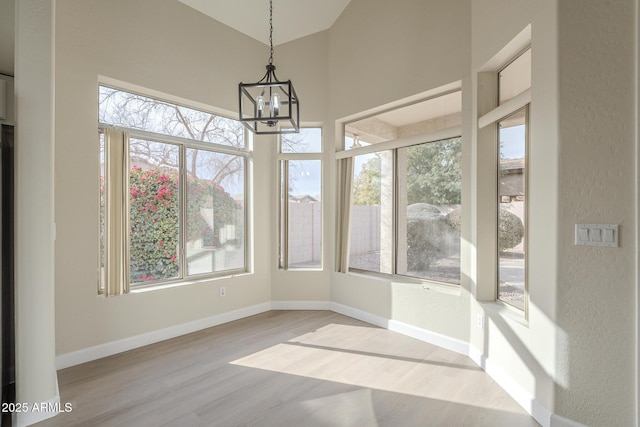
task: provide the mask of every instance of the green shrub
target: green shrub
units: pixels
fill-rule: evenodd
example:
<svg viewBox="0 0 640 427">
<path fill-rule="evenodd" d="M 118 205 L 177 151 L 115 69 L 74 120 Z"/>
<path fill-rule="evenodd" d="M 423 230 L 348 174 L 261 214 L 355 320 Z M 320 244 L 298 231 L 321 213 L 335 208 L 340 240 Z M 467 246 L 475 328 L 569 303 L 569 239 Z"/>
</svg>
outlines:
<svg viewBox="0 0 640 427">
<path fill-rule="evenodd" d="M 501 251 L 515 247 L 522 241 L 524 234 L 524 227 L 522 222 L 519 217 L 503 209 L 500 209 L 498 246 L 498 250 Z M 447 215 L 447 221 L 451 227 L 457 230 L 461 230 L 461 209 L 455 209 Z"/>
<path fill-rule="evenodd" d="M 459 232 L 461 231 L 462 211 L 460 208 L 459 208 L 452 210 L 447 216 L 446 219 L 449 225 L 453 228 Z"/>
<path fill-rule="evenodd" d="M 428 270 L 434 259 L 451 256 L 459 246 L 459 232 L 449 224 L 446 216 L 441 213 L 437 207 L 422 202 L 407 206 L 407 267 L 409 271 L 424 271 Z"/>
<path fill-rule="evenodd" d="M 524 227 L 520 218 L 514 214 L 502 209 L 499 210 L 498 250 L 501 251 L 515 247 L 521 242 L 524 236 Z"/>
</svg>

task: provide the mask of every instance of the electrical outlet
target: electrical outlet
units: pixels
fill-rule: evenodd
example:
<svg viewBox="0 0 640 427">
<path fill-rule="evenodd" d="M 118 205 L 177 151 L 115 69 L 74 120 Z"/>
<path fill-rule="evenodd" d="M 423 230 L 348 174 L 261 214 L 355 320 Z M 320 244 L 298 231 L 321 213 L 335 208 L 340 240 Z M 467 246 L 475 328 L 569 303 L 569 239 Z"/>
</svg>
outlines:
<svg viewBox="0 0 640 427">
<path fill-rule="evenodd" d="M 483 329 L 484 323 L 484 316 L 481 314 L 477 314 L 477 326 L 479 329 Z"/>
<path fill-rule="evenodd" d="M 219 290 L 219 296 L 221 297 L 225 297 L 226 295 L 226 287 L 220 287 Z"/>
</svg>

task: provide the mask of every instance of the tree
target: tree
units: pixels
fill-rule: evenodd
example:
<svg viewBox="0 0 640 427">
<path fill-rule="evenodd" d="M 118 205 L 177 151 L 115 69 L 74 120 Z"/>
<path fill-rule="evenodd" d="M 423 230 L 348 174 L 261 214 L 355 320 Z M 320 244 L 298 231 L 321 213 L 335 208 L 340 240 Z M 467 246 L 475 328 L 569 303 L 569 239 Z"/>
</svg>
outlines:
<svg viewBox="0 0 640 427">
<path fill-rule="evenodd" d="M 381 158 L 379 153 L 375 153 L 375 156 L 367 160 L 362 166 L 362 168 L 355 180 L 353 184 L 353 201 L 354 205 L 380 205 L 381 197 L 380 191 L 382 174 L 381 173 Z"/>
<path fill-rule="evenodd" d="M 408 204 L 421 203 L 426 203 L 434 205 L 453 205 L 461 203 L 461 140 L 459 137 L 410 147 L 407 150 L 407 190 Z"/>
<path fill-rule="evenodd" d="M 413 146 L 406 148 L 407 163 L 406 172 L 408 204 L 427 203 L 435 206 L 444 205 L 453 205 L 461 203 L 461 140 L 459 137 L 440 141 Z M 375 153 L 375 156 L 367 160 L 356 177 L 353 186 L 354 190 L 353 199 L 355 205 L 375 205 L 380 203 L 381 173 L 381 160 L 380 153 Z"/>
<path fill-rule="evenodd" d="M 199 141 L 208 142 L 244 149 L 244 128 L 239 122 L 212 114 L 136 94 L 101 86 L 99 95 L 100 115 L 99 119 L 103 123 Z M 226 181 L 240 179 L 244 166 L 240 156 L 218 155 L 212 156 L 207 150 L 189 149 L 187 153 L 187 173 L 194 178 L 201 178 L 203 174 L 212 175 L 215 183 L 223 186 Z M 179 156 L 172 154 L 173 146 L 135 138 L 130 145 L 130 153 L 133 158 L 146 159 L 153 167 L 178 167 Z"/>
</svg>

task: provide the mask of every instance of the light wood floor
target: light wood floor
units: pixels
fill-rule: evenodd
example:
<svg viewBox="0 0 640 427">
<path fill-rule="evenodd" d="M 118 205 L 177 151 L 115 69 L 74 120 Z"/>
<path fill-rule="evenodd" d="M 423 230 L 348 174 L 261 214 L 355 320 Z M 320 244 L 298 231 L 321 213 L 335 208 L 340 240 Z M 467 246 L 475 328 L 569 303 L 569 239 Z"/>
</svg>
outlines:
<svg viewBox="0 0 640 427">
<path fill-rule="evenodd" d="M 489 426 L 494 427 L 538 426 L 536 422 L 467 357 L 328 311 L 272 311 L 60 371 L 58 375 L 62 403 L 72 403 L 73 410 L 38 424 L 38 426 L 176 426 L 311 426 L 384 426 L 401 427 L 424 426 Z"/>
</svg>

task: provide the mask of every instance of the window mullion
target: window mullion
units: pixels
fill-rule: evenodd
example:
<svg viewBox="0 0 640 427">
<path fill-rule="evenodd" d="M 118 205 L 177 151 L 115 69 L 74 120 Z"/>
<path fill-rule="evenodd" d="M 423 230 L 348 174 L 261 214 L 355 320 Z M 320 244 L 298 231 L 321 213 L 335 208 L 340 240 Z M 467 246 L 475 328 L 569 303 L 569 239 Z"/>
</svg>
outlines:
<svg viewBox="0 0 640 427">
<path fill-rule="evenodd" d="M 392 253 L 391 274 L 397 274 L 397 261 L 398 221 L 398 169 L 397 165 L 398 157 L 398 149 L 394 149 L 392 152 L 392 177 L 393 181 L 391 186 L 392 190 L 392 225 L 391 229 L 392 237 L 392 243 L 391 247 Z"/>
</svg>

